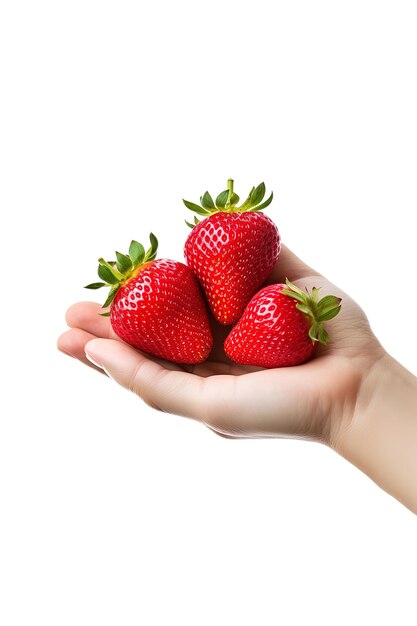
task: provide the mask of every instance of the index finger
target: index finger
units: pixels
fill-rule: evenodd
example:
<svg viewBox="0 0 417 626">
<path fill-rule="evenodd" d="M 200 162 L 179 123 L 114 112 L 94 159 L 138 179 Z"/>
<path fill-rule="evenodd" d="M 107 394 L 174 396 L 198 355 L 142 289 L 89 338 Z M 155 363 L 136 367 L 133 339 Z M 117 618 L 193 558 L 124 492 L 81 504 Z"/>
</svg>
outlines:
<svg viewBox="0 0 417 626">
<path fill-rule="evenodd" d="M 98 337 L 113 339 L 117 338 L 111 326 L 110 319 L 99 314 L 103 312 L 102 306 L 94 302 L 78 302 L 70 307 L 66 314 L 66 322 L 70 328 L 79 328 Z"/>
</svg>

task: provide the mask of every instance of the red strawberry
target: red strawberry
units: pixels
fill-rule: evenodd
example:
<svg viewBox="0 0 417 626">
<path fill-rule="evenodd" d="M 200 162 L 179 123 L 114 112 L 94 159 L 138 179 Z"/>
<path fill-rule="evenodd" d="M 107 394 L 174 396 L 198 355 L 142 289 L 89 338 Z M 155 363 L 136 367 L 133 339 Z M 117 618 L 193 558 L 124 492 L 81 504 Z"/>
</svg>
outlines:
<svg viewBox="0 0 417 626">
<path fill-rule="evenodd" d="M 194 225 L 186 223 L 193 229 L 186 242 L 184 251 L 186 260 L 203 287 L 209 304 L 216 319 L 223 324 L 233 324 L 240 318 L 246 305 L 265 280 L 275 265 L 280 249 L 280 238 L 277 228 L 270 218 L 259 212 L 271 203 L 273 194 L 264 202 L 260 204 L 265 194 L 264 182 L 252 189 L 246 201 L 238 208 L 239 197 L 233 192 L 233 180 L 229 179 L 228 190 L 221 192 L 214 203 L 208 191 L 201 198 L 201 206 L 183 200 L 186 206 L 205 218 L 200 222 L 194 217 Z"/>
<path fill-rule="evenodd" d="M 156 237 L 150 234 L 151 247 L 146 253 L 142 245 L 135 241 L 131 243 L 128 256 L 116 252 L 117 262 L 111 263 L 99 258 L 98 274 L 104 282 L 90 284 L 86 288 L 95 289 L 106 286 L 111 288 L 103 308 L 110 306 L 110 312 L 102 314 L 110 317 L 112 328 L 119 337 L 134 347 L 165 359 L 179 363 L 197 363 L 206 360 L 212 346 L 212 339 L 207 310 L 198 282 L 190 269 L 182 263 L 167 259 L 155 260 L 158 243 Z"/>
<path fill-rule="evenodd" d="M 318 342 L 325 344 L 329 342 L 329 336 L 323 326 L 323 322 L 331 319 L 339 313 L 341 299 L 334 296 L 326 296 L 320 300 L 317 299 L 319 289 L 313 288 L 311 295 L 302 291 L 287 279 L 286 284 L 276 284 L 265 287 L 252 298 L 239 321 L 227 337 L 224 345 L 226 353 L 232 360 L 240 364 L 252 365 L 269 368 L 297 365 L 302 363 L 311 357 Z"/>
</svg>

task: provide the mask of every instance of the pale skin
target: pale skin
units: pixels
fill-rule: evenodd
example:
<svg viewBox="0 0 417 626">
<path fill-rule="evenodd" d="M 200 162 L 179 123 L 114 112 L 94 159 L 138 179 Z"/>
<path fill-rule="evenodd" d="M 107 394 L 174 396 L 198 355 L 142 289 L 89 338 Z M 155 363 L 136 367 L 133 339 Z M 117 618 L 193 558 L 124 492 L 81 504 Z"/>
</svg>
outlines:
<svg viewBox="0 0 417 626">
<path fill-rule="evenodd" d="M 207 362 L 193 366 L 179 366 L 139 352 L 120 340 L 112 330 L 109 319 L 98 315 L 102 310 L 98 303 L 84 302 L 74 304 L 67 312 L 67 322 L 70 329 L 59 338 L 58 347 L 61 351 L 106 374 L 122 386 L 134 392 L 153 408 L 198 420 L 219 435 L 231 438 L 288 437 L 308 439 L 326 444 L 362 470 L 386 491 L 417 514 L 417 378 L 388 355 L 372 332 L 364 312 L 350 297 L 303 262 L 284 246 L 277 264 L 267 282 L 285 282 L 286 276 L 301 288 L 321 287 L 320 296 L 331 294 L 342 298 L 342 312 L 325 326 L 332 338 L 330 345 L 318 347 L 312 359 L 303 365 L 276 369 L 264 369 L 235 365 L 225 356 L 222 346 L 229 329 L 213 322 L 214 348 Z"/>
</svg>

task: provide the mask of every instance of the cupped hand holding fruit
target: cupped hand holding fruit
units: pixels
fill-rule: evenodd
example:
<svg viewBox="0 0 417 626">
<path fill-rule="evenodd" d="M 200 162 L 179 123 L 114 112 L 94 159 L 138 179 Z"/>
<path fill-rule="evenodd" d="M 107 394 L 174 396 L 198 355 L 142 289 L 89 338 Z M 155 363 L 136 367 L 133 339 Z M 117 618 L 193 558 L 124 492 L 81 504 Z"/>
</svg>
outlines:
<svg viewBox="0 0 417 626">
<path fill-rule="evenodd" d="M 95 303 L 79 303 L 72 306 L 67 313 L 67 322 L 71 329 L 59 338 L 59 349 L 89 365 L 94 364 L 121 385 L 135 392 L 152 407 L 198 420 L 220 434 L 232 437 L 263 437 L 292 436 L 315 439 L 337 446 L 338 434 L 346 429 L 354 418 L 358 397 L 368 373 L 384 352 L 371 330 L 363 312 L 346 294 L 342 294 L 343 306 L 342 313 L 331 322 L 332 342 L 328 345 L 319 345 L 313 359 L 301 365 L 276 369 L 263 369 L 235 364 L 224 354 L 223 343 L 230 330 L 212 319 L 213 349 L 207 361 L 194 365 L 178 365 L 143 354 L 121 341 L 112 329 L 109 319 L 99 316 L 100 307 Z M 283 246 L 279 261 L 268 278 L 269 284 L 284 283 L 287 276 L 301 289 L 320 288 L 323 296 L 340 291 Z"/>
<path fill-rule="evenodd" d="M 100 371 L 104 371 L 118 383 L 134 392 L 154 408 L 196 419 L 221 435 L 230 438 L 255 437 L 291 437 L 312 439 L 327 444 L 363 471 L 384 489 L 417 514 L 417 424 L 415 408 L 417 404 L 417 379 L 385 352 L 371 331 L 365 314 L 347 295 L 343 294 L 284 247 L 277 265 L 268 280 L 274 286 L 283 283 L 286 276 L 291 276 L 295 285 L 303 289 L 321 288 L 321 296 L 337 293 L 343 297 L 342 313 L 331 321 L 332 342 L 327 345 L 319 344 L 313 357 L 299 366 L 265 369 L 235 364 L 226 357 L 223 346 L 230 329 L 212 319 L 213 349 L 207 361 L 193 365 L 179 365 L 144 354 L 123 342 L 112 329 L 109 318 L 99 315 L 100 307 L 94 303 L 79 303 L 68 309 L 67 318 L 70 329 L 57 342 L 61 350 Z M 321 329 L 316 325 L 309 328 L 313 335 Z"/>
<path fill-rule="evenodd" d="M 105 373 L 156 409 L 194 418 L 224 437 L 296 437 L 325 442 L 370 476 L 380 486 L 417 513 L 417 379 L 387 354 L 373 334 L 363 311 L 349 298 L 284 247 L 273 270 L 280 248 L 280 238 L 274 223 L 257 212 L 269 204 L 272 195 L 263 204 L 264 184 L 252 189 L 247 200 L 240 207 L 230 179 L 227 190 L 217 196 L 215 204 L 207 192 L 201 199 L 201 206 L 185 203 L 204 218 L 200 223 L 196 218 L 184 250 L 189 267 L 176 261 L 156 260 L 155 240 L 151 235 L 151 247 L 146 253 L 141 245 L 133 241 L 127 256 L 116 253 L 117 261 L 109 263 L 100 258 L 99 275 L 111 291 L 105 304 L 110 306 L 110 317 L 104 317 L 98 304 L 86 302 L 73 305 L 66 314 L 70 329 L 58 339 L 58 349 Z M 195 276 L 199 279 L 211 311 L 207 309 Z M 331 320 L 331 344 L 323 324 Z M 340 294 L 344 302 L 340 313 Z M 89 288 L 104 286 L 96 283 Z"/>
</svg>

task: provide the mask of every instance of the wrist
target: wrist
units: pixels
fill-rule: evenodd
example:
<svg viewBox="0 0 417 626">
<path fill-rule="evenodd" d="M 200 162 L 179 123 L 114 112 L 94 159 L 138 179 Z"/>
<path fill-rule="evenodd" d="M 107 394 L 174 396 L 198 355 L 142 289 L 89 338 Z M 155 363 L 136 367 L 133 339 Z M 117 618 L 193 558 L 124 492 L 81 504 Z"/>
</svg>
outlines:
<svg viewBox="0 0 417 626">
<path fill-rule="evenodd" d="M 417 378 L 385 352 L 369 369 L 364 376 L 358 391 L 355 408 L 348 420 L 342 421 L 337 433 L 332 442 L 332 448 L 364 472 L 380 486 L 417 513 Z"/>
</svg>

